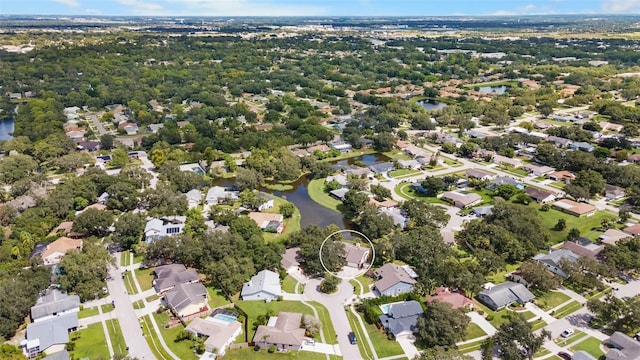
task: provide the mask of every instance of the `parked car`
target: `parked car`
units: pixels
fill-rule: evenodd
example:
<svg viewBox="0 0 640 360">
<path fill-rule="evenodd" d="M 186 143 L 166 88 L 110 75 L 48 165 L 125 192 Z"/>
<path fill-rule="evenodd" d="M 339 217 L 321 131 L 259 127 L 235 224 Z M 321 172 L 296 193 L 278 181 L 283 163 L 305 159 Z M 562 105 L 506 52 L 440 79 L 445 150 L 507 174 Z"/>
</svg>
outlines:
<svg viewBox="0 0 640 360">
<path fill-rule="evenodd" d="M 574 332 L 574 330 L 569 328 L 570 329 L 565 329 L 561 334 L 561 335 L 563 338 L 567 338 L 573 334 Z"/>
<path fill-rule="evenodd" d="M 357 344 L 357 340 L 355 334 L 353 332 L 349 332 L 348 334 L 348 338 L 351 344 L 353 345 Z"/>
<path fill-rule="evenodd" d="M 571 360 L 572 356 L 569 353 L 562 351 L 557 354 L 558 356 L 559 357 L 566 360 Z"/>
</svg>

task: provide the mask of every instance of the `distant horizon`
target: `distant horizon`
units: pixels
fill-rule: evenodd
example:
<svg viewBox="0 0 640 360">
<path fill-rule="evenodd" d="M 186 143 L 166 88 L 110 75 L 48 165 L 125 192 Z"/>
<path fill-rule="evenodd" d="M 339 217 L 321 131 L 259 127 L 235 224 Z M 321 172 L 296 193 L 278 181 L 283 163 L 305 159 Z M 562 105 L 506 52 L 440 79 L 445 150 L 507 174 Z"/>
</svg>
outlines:
<svg viewBox="0 0 640 360">
<path fill-rule="evenodd" d="M 111 1 L 93 0 L 53 0 L 9 1 L 0 1 L 0 15 L 5 16 L 104 16 L 137 17 L 143 16 L 160 17 L 362 17 L 479 17 L 506 16 L 567 16 L 574 15 L 597 16 L 622 15 L 640 15 L 640 0 L 509 0 L 485 0 L 481 2 L 470 0 L 450 0 L 446 1 L 430 0 L 322 0 L 115 0 Z"/>
</svg>

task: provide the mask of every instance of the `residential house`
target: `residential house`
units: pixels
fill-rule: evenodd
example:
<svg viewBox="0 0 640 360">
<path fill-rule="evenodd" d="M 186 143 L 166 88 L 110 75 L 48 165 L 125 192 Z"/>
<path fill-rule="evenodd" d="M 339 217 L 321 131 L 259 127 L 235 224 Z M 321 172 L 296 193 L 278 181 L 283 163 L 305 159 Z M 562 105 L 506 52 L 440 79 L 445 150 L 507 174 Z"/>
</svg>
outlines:
<svg viewBox="0 0 640 360">
<path fill-rule="evenodd" d="M 595 150 L 595 146 L 585 142 L 575 142 L 569 145 L 569 149 L 574 150 L 579 150 L 587 152 L 592 152 Z"/>
<path fill-rule="evenodd" d="M 42 259 L 45 266 L 51 265 L 55 265 L 59 263 L 64 255 L 70 251 L 82 251 L 83 241 L 80 239 L 74 239 L 67 237 L 63 236 L 52 242 L 46 245 L 46 247 L 42 247 L 42 252 L 40 256 Z"/>
<path fill-rule="evenodd" d="M 347 175 L 352 175 L 362 177 L 362 176 L 369 177 L 372 173 L 372 172 L 369 168 L 363 167 L 350 167 L 352 168 L 345 169 L 344 172 Z"/>
<path fill-rule="evenodd" d="M 477 297 L 482 303 L 494 310 L 500 309 L 515 302 L 522 304 L 532 301 L 535 297 L 524 285 L 508 281 L 497 285 L 490 284 L 485 285 L 485 289 L 480 292 Z"/>
<path fill-rule="evenodd" d="M 390 217 L 393 221 L 395 225 L 401 228 L 405 228 L 408 221 L 402 209 L 397 208 L 397 203 L 393 206 L 388 206 L 395 202 L 391 200 L 386 200 L 384 206 L 380 207 L 380 213 L 384 214 Z"/>
<path fill-rule="evenodd" d="M 605 198 L 610 201 L 612 200 L 616 200 L 621 199 L 625 196 L 625 190 L 624 188 L 612 185 L 606 184 L 605 187 Z"/>
<path fill-rule="evenodd" d="M 145 242 L 149 243 L 162 238 L 179 234 L 184 230 L 186 218 L 183 216 L 178 216 L 171 218 L 166 218 L 160 219 L 156 218 L 152 218 L 147 221 L 144 231 Z"/>
<path fill-rule="evenodd" d="M 193 189 L 184 194 L 187 199 L 188 207 L 190 209 L 196 208 L 198 206 L 202 204 L 203 194 L 200 190 L 196 189 Z"/>
<path fill-rule="evenodd" d="M 636 163 L 640 162 L 640 154 L 633 154 L 629 155 L 627 160 L 630 162 L 635 163 Z"/>
<path fill-rule="evenodd" d="M 549 175 L 549 179 L 550 179 L 554 181 L 561 181 L 567 183 L 575 179 L 575 174 L 569 171 L 563 170 L 561 171 L 557 171 L 550 174 Z"/>
<path fill-rule="evenodd" d="M 333 181 L 337 182 L 338 183 L 343 187 L 346 187 L 347 185 L 347 177 L 343 174 L 337 174 L 335 175 L 329 176 L 325 179 L 325 183 L 329 183 Z"/>
<path fill-rule="evenodd" d="M 600 253 L 604 248 L 604 246 L 593 243 L 592 241 L 586 238 L 579 238 L 572 241 L 564 241 L 562 248 L 571 251 L 579 256 L 586 257 L 592 259 L 597 259 Z"/>
<path fill-rule="evenodd" d="M 455 191 L 449 191 L 442 194 L 441 199 L 445 200 L 451 203 L 455 206 L 462 209 L 478 204 L 482 202 L 482 198 L 479 194 L 473 193 L 463 193 Z"/>
<path fill-rule="evenodd" d="M 290 248 L 285 250 L 285 252 L 282 256 L 281 262 L 282 268 L 288 271 L 292 269 L 296 269 L 299 267 L 300 263 L 299 264 L 300 257 L 298 253 L 300 249 L 299 247 Z"/>
<path fill-rule="evenodd" d="M 241 296 L 242 300 L 259 300 L 267 302 L 278 299 L 278 297 L 282 295 L 279 274 L 269 270 L 262 270 L 252 277 L 250 281 L 244 283 L 241 292 Z"/>
<path fill-rule="evenodd" d="M 275 199 L 272 195 L 264 193 L 261 193 L 257 196 L 264 201 L 258 206 L 258 211 L 260 211 L 261 212 L 274 207 L 275 205 Z"/>
<path fill-rule="evenodd" d="M 554 172 L 555 172 L 555 168 L 547 166 L 541 165 L 529 164 L 522 167 L 526 170 L 529 171 L 531 175 L 536 176 L 541 176 L 548 175 Z"/>
<path fill-rule="evenodd" d="M 623 228 L 623 232 L 635 237 L 636 236 L 640 236 L 640 224 L 635 224 L 630 226 L 629 226 L 624 229 Z"/>
<path fill-rule="evenodd" d="M 515 168 L 519 168 L 523 166 L 523 164 L 520 160 L 499 155 L 498 156 L 497 154 L 493 156 L 493 161 L 495 164 L 512 167 Z"/>
<path fill-rule="evenodd" d="M 608 339 L 603 342 L 612 348 L 605 354 L 605 360 L 640 360 L 640 343 L 625 334 L 621 332 L 614 332 L 609 339 Z"/>
<path fill-rule="evenodd" d="M 377 279 L 374 283 L 374 290 L 380 295 L 396 296 L 397 295 L 413 291 L 413 287 L 416 282 L 417 274 L 409 267 L 391 263 L 387 263 L 373 272 Z"/>
<path fill-rule="evenodd" d="M 231 191 L 226 188 L 218 186 L 214 186 L 208 190 L 206 197 L 207 204 L 212 205 L 217 205 L 217 204 L 230 202 L 238 200 L 238 192 L 234 191 Z"/>
<path fill-rule="evenodd" d="M 561 200 L 557 201 L 553 204 L 553 207 L 559 210 L 570 214 L 579 217 L 584 217 L 593 215 L 596 211 L 596 207 L 590 204 L 576 202 L 572 200 L 566 199 Z"/>
<path fill-rule="evenodd" d="M 331 149 L 330 147 L 324 144 L 320 144 L 318 145 L 312 146 L 306 149 L 310 154 L 312 154 L 316 151 L 319 151 L 323 153 L 329 152 Z"/>
<path fill-rule="evenodd" d="M 205 348 L 207 352 L 213 353 L 217 356 L 223 356 L 228 346 L 232 344 L 237 337 L 242 333 L 242 324 L 236 320 L 229 321 L 231 311 L 224 311 L 224 316 L 220 316 L 214 312 L 211 316 L 204 318 L 196 318 L 184 329 L 194 335 L 194 337 L 207 338 L 204 342 Z M 234 316 L 237 318 L 237 314 Z"/>
<path fill-rule="evenodd" d="M 455 309 L 472 309 L 474 305 L 473 301 L 462 294 L 458 292 L 452 292 L 449 288 L 445 287 L 439 287 L 435 289 L 434 294 L 425 300 L 429 303 L 436 301 L 449 304 Z"/>
<path fill-rule="evenodd" d="M 487 138 L 489 135 L 479 130 L 475 129 L 471 129 L 466 131 L 466 135 L 472 138 L 483 139 Z"/>
<path fill-rule="evenodd" d="M 127 123 L 126 121 L 119 124 L 118 125 L 118 129 L 123 131 L 128 135 L 134 135 L 138 133 L 139 132 L 139 128 L 137 124 L 128 122 Z"/>
<path fill-rule="evenodd" d="M 546 141 L 551 142 L 557 147 L 561 148 L 565 148 L 574 143 L 570 140 L 565 138 L 554 136 L 550 136 L 546 138 Z"/>
<path fill-rule="evenodd" d="M 151 124 L 147 126 L 147 130 L 150 132 L 155 134 L 156 133 L 161 129 L 164 128 L 164 124 L 162 123 L 158 124 Z"/>
<path fill-rule="evenodd" d="M 401 339 L 413 340 L 414 338 L 413 333 L 416 327 L 418 319 L 424 312 L 420 303 L 414 300 L 401 302 L 390 304 L 388 306 L 388 310 L 382 315 L 378 317 L 380 322 L 387 332 L 393 334 L 396 340 Z"/>
<path fill-rule="evenodd" d="M 97 203 L 99 204 L 106 205 L 107 201 L 108 201 L 110 196 L 107 192 L 103 192 L 98 198 Z"/>
<path fill-rule="evenodd" d="M 511 185 L 515 187 L 519 190 L 523 190 L 525 187 L 525 185 L 517 180 L 510 177 L 499 176 L 494 180 L 487 185 L 488 190 L 492 190 L 497 186 L 505 184 Z"/>
<path fill-rule="evenodd" d="M 380 162 L 369 165 L 368 167 L 373 173 L 378 174 L 384 174 L 394 169 L 394 164 L 390 162 Z"/>
<path fill-rule="evenodd" d="M 493 174 L 488 173 L 481 170 L 473 169 L 467 169 L 466 174 L 467 178 L 480 180 L 485 181 L 491 180 L 495 178 L 495 175 Z"/>
<path fill-rule="evenodd" d="M 268 213 L 254 212 L 249 212 L 248 217 L 255 221 L 260 228 L 264 231 L 269 232 L 280 234 L 284 229 L 284 219 L 283 215 L 279 214 Z"/>
<path fill-rule="evenodd" d="M 66 343 L 69 343 L 69 333 L 76 330 L 78 326 L 78 320 L 77 313 L 68 313 L 63 315 L 54 317 L 27 325 L 26 334 L 26 341 L 25 348 L 26 354 L 29 359 L 35 359 L 40 353 L 53 354 L 65 350 Z"/>
<path fill-rule="evenodd" d="M 253 341 L 256 345 L 262 348 L 267 348 L 272 345 L 276 347 L 278 351 L 293 350 L 299 350 L 302 346 L 306 330 L 300 327 L 303 315 L 299 313 L 280 312 L 277 317 L 270 317 L 268 321 L 267 325 L 260 325 L 256 330 Z"/>
<path fill-rule="evenodd" d="M 43 358 L 40 359 L 42 360 L 71 360 L 70 353 L 66 350 L 62 350 L 62 351 L 54 353 Z"/>
<path fill-rule="evenodd" d="M 472 210 L 472 213 L 478 217 L 484 217 L 488 216 L 492 214 L 492 210 L 494 206 L 495 205 L 488 205 L 484 206 L 480 206 L 476 207 Z"/>
<path fill-rule="evenodd" d="M 207 294 L 208 294 L 207 290 L 202 283 L 198 282 L 193 283 L 178 283 L 164 295 L 164 300 L 166 304 L 176 316 L 181 318 L 203 312 L 208 310 Z"/>
<path fill-rule="evenodd" d="M 552 251 L 548 254 L 539 254 L 533 257 L 533 261 L 534 260 L 542 264 L 555 274 L 560 276 L 565 279 L 566 279 L 570 276 L 565 273 L 561 267 L 561 264 L 563 260 L 574 262 L 578 260 L 580 256 L 574 253 L 570 250 L 563 249 L 559 250 Z"/>
<path fill-rule="evenodd" d="M 615 229 L 609 229 L 599 236 L 598 239 L 602 244 L 614 245 L 615 246 L 619 240 L 626 238 L 630 238 L 634 236 L 626 232 Z"/>
<path fill-rule="evenodd" d="M 578 350 L 571 356 L 571 360 L 599 360 L 593 356 L 585 351 L 583 350 Z"/>
<path fill-rule="evenodd" d="M 78 295 L 69 295 L 57 289 L 48 290 L 42 295 L 38 299 L 35 305 L 31 307 L 31 318 L 33 322 L 37 322 L 47 320 L 57 316 L 60 316 L 71 313 L 77 313 L 80 309 L 80 299 Z"/>
<path fill-rule="evenodd" d="M 360 269 L 364 267 L 368 262 L 370 255 L 371 251 L 368 247 L 364 247 L 357 243 L 354 245 L 347 243 L 344 244 L 345 256 L 347 266 Z"/>
<path fill-rule="evenodd" d="M 349 189 L 345 188 L 341 188 L 339 189 L 331 190 L 329 193 L 329 195 L 341 201 L 343 201 L 345 200 L 345 196 Z"/>
<path fill-rule="evenodd" d="M 163 293 L 173 288 L 178 284 L 186 284 L 195 283 L 200 281 L 199 276 L 195 269 L 188 269 L 182 264 L 169 264 L 167 265 L 157 266 L 154 270 L 155 278 L 153 281 L 153 286 L 157 293 Z"/>
<path fill-rule="evenodd" d="M 352 151 L 353 149 L 352 145 L 347 143 L 339 143 L 335 144 L 332 144 L 330 145 L 331 149 L 334 149 L 339 151 L 343 153 L 347 153 Z"/>
<path fill-rule="evenodd" d="M 84 150 L 88 152 L 93 152 L 97 151 L 101 149 L 101 143 L 98 141 L 79 141 L 77 145 L 76 149 L 81 151 Z"/>
<path fill-rule="evenodd" d="M 179 166 L 179 170 L 183 172 L 193 172 L 199 175 L 205 174 L 206 172 L 203 167 L 204 166 L 199 163 L 190 163 L 186 164 L 183 164 Z"/>
<path fill-rule="evenodd" d="M 375 207 L 380 209 L 380 211 L 384 211 L 386 207 L 387 208 L 396 208 L 398 207 L 398 203 L 396 201 L 387 199 L 389 200 L 380 201 L 376 200 L 375 196 L 373 196 L 369 198 L 369 204 L 374 205 Z"/>
<path fill-rule="evenodd" d="M 556 198 L 557 194 L 553 192 L 540 189 L 538 189 L 530 186 L 526 188 L 525 193 L 535 201 L 541 204 L 545 204 L 554 201 Z"/>
<path fill-rule="evenodd" d="M 412 160 L 398 160 L 398 164 L 403 168 L 408 169 L 419 170 L 422 166 L 422 165 L 419 161 L 415 159 L 410 159 Z"/>
</svg>

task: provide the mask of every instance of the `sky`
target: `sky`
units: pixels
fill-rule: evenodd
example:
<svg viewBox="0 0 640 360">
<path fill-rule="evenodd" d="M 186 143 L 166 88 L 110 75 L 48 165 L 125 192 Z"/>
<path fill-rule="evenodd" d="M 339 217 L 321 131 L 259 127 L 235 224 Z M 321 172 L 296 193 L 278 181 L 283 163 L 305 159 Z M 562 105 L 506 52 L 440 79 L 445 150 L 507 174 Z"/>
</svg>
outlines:
<svg viewBox="0 0 640 360">
<path fill-rule="evenodd" d="M 393 16 L 437 16 L 456 15 L 479 16 L 504 15 L 598 14 L 640 14 L 640 0 L 0 0 L 0 14 L 45 15 L 103 15 L 126 16 L 148 15 L 163 16 Z"/>
</svg>

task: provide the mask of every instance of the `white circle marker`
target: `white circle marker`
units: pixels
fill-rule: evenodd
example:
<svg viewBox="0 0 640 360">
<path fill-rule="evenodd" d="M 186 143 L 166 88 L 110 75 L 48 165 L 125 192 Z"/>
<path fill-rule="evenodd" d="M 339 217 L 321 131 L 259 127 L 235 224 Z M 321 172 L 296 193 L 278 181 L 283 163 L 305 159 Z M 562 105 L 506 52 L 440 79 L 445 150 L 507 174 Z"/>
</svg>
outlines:
<svg viewBox="0 0 640 360">
<path fill-rule="evenodd" d="M 373 263 L 375 259 L 375 251 L 374 246 L 371 240 L 367 236 L 360 232 L 354 230 L 344 229 L 335 232 L 327 236 L 322 243 L 319 252 L 319 257 L 321 264 L 325 271 L 329 273 L 334 276 L 344 280 L 351 280 L 366 273 L 371 268 Z M 339 275 L 327 269 L 323 261 L 322 254 L 322 250 L 326 242 L 333 236 L 341 233 L 354 233 L 360 236 L 366 240 L 370 244 L 372 256 L 370 261 L 367 267 L 361 270 L 353 276 L 349 277 Z"/>
</svg>

